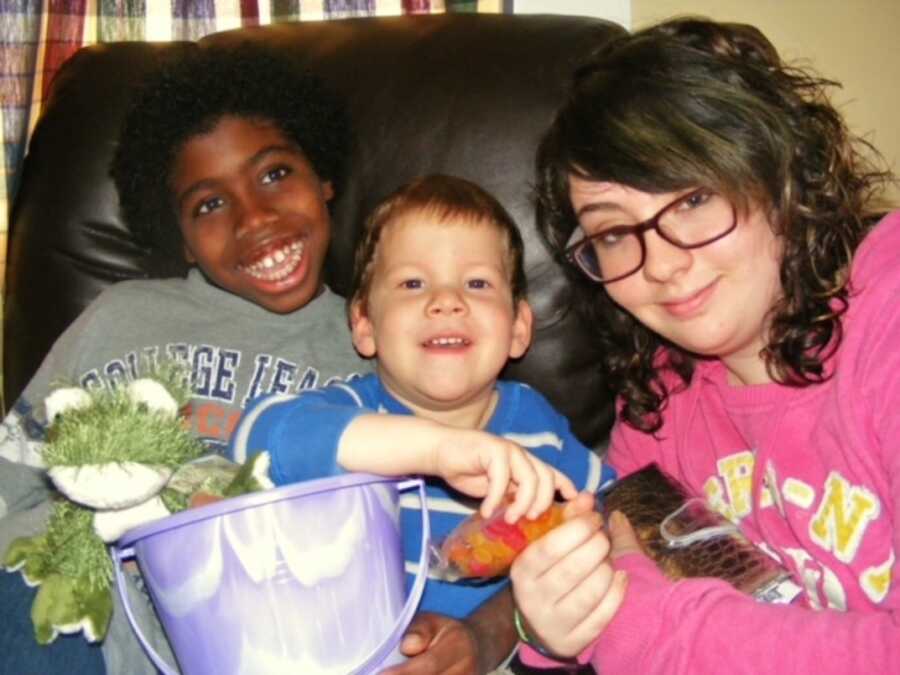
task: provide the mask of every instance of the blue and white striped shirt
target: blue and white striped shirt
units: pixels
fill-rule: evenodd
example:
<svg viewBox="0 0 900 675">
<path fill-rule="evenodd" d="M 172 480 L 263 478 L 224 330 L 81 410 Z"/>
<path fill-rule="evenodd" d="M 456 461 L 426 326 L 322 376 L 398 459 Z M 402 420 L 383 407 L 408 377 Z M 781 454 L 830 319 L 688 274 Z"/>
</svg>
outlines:
<svg viewBox="0 0 900 675">
<path fill-rule="evenodd" d="M 412 412 L 386 391 L 376 374 L 293 395 L 275 395 L 260 398 L 250 404 L 231 439 L 231 457 L 240 462 L 259 451 L 268 451 L 272 457 L 271 476 L 276 486 L 343 473 L 337 462 L 337 445 L 343 431 L 356 416 L 374 412 L 408 415 Z M 565 417 L 558 413 L 543 396 L 525 384 L 509 381 L 497 381 L 498 401 L 492 416 L 484 430 L 515 442 L 572 479 L 578 489 L 594 491 L 614 477 L 613 469 L 602 464 L 598 456 L 575 438 Z M 426 585 L 420 609 L 460 618 L 466 617 L 507 583 L 506 578 L 477 584 L 463 582 L 451 583 L 432 577 Z M 477 508 L 478 502 L 455 491 L 438 478 L 427 478 L 426 495 L 433 542 L 439 542 Z M 408 588 L 416 575 L 421 547 L 421 512 L 418 493 L 401 495 L 401 521 Z"/>
</svg>

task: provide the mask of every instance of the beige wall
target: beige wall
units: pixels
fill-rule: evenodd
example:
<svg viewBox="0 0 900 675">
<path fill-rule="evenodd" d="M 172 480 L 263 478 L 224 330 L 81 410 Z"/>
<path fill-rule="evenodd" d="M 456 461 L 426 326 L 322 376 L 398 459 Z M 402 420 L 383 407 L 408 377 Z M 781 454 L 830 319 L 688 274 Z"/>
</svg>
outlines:
<svg viewBox="0 0 900 675">
<path fill-rule="evenodd" d="M 675 15 L 697 14 L 720 20 L 751 23 L 760 28 L 788 60 L 803 59 L 820 74 L 843 83 L 843 89 L 834 91 L 832 95 L 854 132 L 864 136 L 882 153 L 894 172 L 900 174 L 900 25 L 900 0 L 632 0 L 632 24 L 633 30 Z M 895 185 L 888 196 L 900 205 L 900 187 Z"/>
</svg>

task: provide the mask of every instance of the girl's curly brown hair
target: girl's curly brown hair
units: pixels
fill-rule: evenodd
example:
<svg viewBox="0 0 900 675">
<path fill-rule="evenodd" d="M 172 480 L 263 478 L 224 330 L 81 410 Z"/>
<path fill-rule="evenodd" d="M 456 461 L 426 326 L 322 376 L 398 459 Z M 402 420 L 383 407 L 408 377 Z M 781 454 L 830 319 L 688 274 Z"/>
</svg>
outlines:
<svg viewBox="0 0 900 675">
<path fill-rule="evenodd" d="M 770 42 L 755 27 L 690 18 L 673 20 L 615 40 L 602 47 L 576 71 L 568 97 L 542 141 L 538 154 L 537 216 L 542 235 L 563 264 L 572 281 L 572 305 L 591 326 L 606 353 L 606 383 L 623 401 L 622 420 L 649 433 L 657 430 L 670 392 L 660 375 L 663 369 L 674 371 L 685 386 L 691 381 L 695 356 L 662 339 L 612 302 L 605 291 L 564 260 L 563 250 L 578 223 L 569 199 L 569 175 L 623 184 L 645 192 L 662 193 L 706 186 L 730 198 L 741 214 L 751 207 L 762 207 L 784 245 L 779 277 L 784 294 L 772 309 L 767 344 L 761 355 L 773 380 L 796 387 L 814 384 L 827 378 L 825 363 L 841 342 L 841 317 L 848 305 L 850 264 L 856 249 L 877 218 L 876 196 L 891 176 L 873 164 L 878 156 L 867 142 L 852 135 L 826 93 L 835 83 L 783 62 Z"/>
</svg>

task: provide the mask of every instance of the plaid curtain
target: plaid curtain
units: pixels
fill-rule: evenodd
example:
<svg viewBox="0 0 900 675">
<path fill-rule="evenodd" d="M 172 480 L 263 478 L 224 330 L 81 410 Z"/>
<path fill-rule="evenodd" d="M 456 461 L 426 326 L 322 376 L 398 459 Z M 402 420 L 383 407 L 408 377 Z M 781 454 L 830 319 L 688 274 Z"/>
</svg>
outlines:
<svg viewBox="0 0 900 675">
<path fill-rule="evenodd" d="M 159 41 L 199 39 L 206 34 L 240 27 L 290 21 L 339 19 L 353 17 L 441 13 L 445 12 L 498 13 L 511 5 L 511 0 L 0 0 L 0 127 L 3 141 L 0 150 L 3 171 L 0 189 L 0 303 L 6 264 L 6 245 L 9 211 L 17 186 L 18 172 L 25 153 L 29 136 L 39 115 L 52 78 L 63 62 L 81 47 L 100 42 L 139 40 Z"/>
</svg>

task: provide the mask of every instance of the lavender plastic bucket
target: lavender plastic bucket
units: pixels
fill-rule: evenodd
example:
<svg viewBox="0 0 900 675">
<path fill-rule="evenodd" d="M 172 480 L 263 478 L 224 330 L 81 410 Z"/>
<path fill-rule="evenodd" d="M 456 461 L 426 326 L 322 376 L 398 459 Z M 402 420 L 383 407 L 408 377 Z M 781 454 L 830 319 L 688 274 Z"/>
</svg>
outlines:
<svg viewBox="0 0 900 675">
<path fill-rule="evenodd" d="M 429 530 L 424 484 L 420 479 L 402 481 L 364 474 L 347 474 L 250 494 L 197 508 L 128 531 L 111 550 L 119 593 L 133 629 L 156 667 L 167 675 L 178 672 L 165 663 L 146 641 L 128 603 L 121 566 L 124 560 L 135 558 L 182 672 L 186 675 L 313 673 L 342 675 L 373 672 L 403 660 L 396 648 L 417 607 L 427 578 Z M 418 488 L 422 507 L 422 545 L 418 574 L 407 598 L 404 586 L 404 566 L 399 525 L 399 491 Z"/>
</svg>

